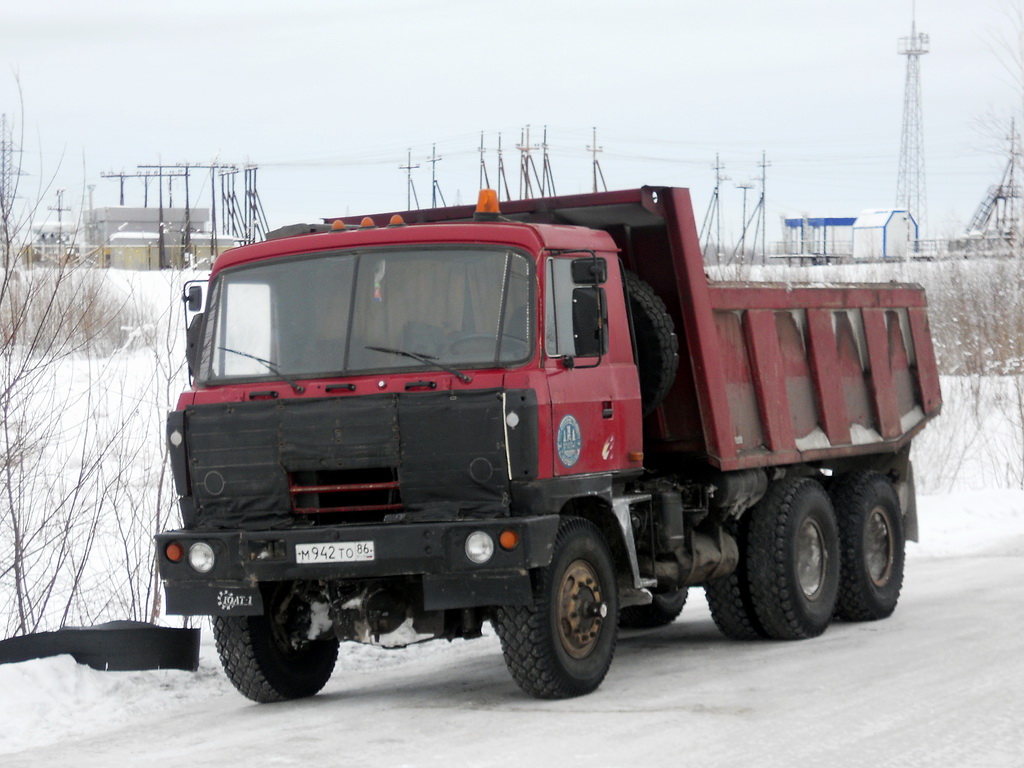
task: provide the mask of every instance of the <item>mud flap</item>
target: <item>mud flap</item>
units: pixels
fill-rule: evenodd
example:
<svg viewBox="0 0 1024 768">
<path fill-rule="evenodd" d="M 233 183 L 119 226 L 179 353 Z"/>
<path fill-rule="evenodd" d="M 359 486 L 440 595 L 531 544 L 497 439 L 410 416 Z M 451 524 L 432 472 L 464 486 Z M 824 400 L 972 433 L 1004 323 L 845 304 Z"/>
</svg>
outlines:
<svg viewBox="0 0 1024 768">
<path fill-rule="evenodd" d="M 425 611 L 480 607 L 491 605 L 531 605 L 533 600 L 531 580 L 528 571 L 523 570 L 504 574 L 491 573 L 471 574 L 462 573 L 446 574 L 426 574 L 423 578 L 423 598 Z"/>
</svg>

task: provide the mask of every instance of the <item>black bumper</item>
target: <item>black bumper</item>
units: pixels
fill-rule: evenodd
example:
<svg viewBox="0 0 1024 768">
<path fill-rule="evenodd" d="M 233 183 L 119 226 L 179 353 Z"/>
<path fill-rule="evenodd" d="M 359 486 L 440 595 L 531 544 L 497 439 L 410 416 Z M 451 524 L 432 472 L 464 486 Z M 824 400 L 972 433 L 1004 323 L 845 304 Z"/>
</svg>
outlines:
<svg viewBox="0 0 1024 768">
<path fill-rule="evenodd" d="M 179 615 L 249 615 L 263 613 L 258 583 L 295 580 L 372 581 L 391 578 L 420 577 L 426 611 L 504 604 L 524 604 L 532 601 L 529 570 L 550 564 L 559 519 L 556 514 L 521 518 L 325 527 L 267 531 L 172 531 L 156 535 L 157 558 L 167 597 L 167 613 Z M 303 544 L 343 544 L 349 542 L 373 542 L 374 560 L 322 563 L 298 562 L 296 547 Z M 487 532 L 495 542 L 495 554 L 484 564 L 475 564 L 465 553 L 466 538 L 475 531 Z M 188 550 L 195 542 L 205 542 L 214 550 L 215 564 L 207 574 L 200 574 L 189 565 Z M 509 529 L 518 533 L 519 544 L 509 551 L 497 545 L 501 532 Z M 186 555 L 179 563 L 168 559 L 167 548 L 171 543 L 179 543 Z"/>
</svg>

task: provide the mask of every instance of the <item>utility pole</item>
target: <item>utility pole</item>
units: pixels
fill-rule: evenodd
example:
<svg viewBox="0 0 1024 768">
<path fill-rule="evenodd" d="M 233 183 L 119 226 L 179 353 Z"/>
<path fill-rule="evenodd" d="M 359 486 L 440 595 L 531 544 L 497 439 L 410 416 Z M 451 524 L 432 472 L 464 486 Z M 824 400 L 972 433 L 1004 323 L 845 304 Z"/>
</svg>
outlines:
<svg viewBox="0 0 1024 768">
<path fill-rule="evenodd" d="M 190 254 L 190 258 L 194 258 L 192 251 L 191 232 L 192 228 L 189 183 L 189 165 L 185 163 L 184 170 L 185 202 L 185 209 L 183 227 L 182 263 L 178 266 L 186 266 L 184 262 L 185 254 Z"/>
<path fill-rule="evenodd" d="M 163 199 L 163 188 L 162 183 L 163 171 L 163 167 L 161 164 L 158 168 L 158 184 L 159 206 L 158 233 L 158 268 L 163 269 L 169 266 L 166 257 L 165 229 Z"/>
<path fill-rule="evenodd" d="M 63 212 L 70 212 L 70 208 L 64 206 L 64 195 L 66 190 L 62 188 L 56 189 L 57 201 L 57 206 L 48 206 L 48 210 L 57 212 L 58 222 L 57 246 L 60 257 L 60 263 L 63 263 L 65 258 L 63 228 Z"/>
<path fill-rule="evenodd" d="M 917 220 L 919 231 L 923 228 L 927 215 L 920 67 L 920 57 L 929 52 L 929 36 L 916 31 L 916 3 L 912 7 L 912 27 L 910 36 L 898 39 L 898 54 L 907 57 L 907 62 L 903 109 L 903 119 L 896 196 L 896 206 L 906 209 Z"/>
<path fill-rule="evenodd" d="M 505 192 L 505 200 L 510 202 L 511 198 L 508 186 L 507 177 L 503 160 L 501 134 L 499 131 L 497 144 L 498 170 L 498 187 L 499 197 L 503 185 Z"/>
<path fill-rule="evenodd" d="M 547 127 L 544 126 L 542 146 L 542 176 L 540 186 L 540 192 L 542 197 L 548 195 L 552 196 L 556 195 L 552 169 L 549 159 L 547 137 Z"/>
<path fill-rule="evenodd" d="M 257 187 L 257 176 L 258 166 L 254 164 L 246 164 L 244 168 L 246 205 L 245 210 L 245 219 L 246 243 L 256 242 L 257 238 L 266 234 L 269 228 Z"/>
<path fill-rule="evenodd" d="M 480 145 L 478 151 L 480 155 L 480 171 L 478 189 L 490 189 L 490 184 L 485 161 L 484 132 L 481 130 L 480 141 Z"/>
<path fill-rule="evenodd" d="M 539 145 L 530 145 L 530 127 L 528 124 L 525 129 L 525 133 L 521 132 L 521 138 L 520 143 L 515 147 L 521 152 L 520 171 L 520 199 L 529 199 L 533 197 L 532 183 L 530 176 L 532 167 L 536 177 L 534 165 L 530 154 L 532 150 L 540 149 Z"/>
<path fill-rule="evenodd" d="M 437 199 L 440 195 L 442 205 L 446 205 L 436 177 L 436 164 L 444 158 L 436 156 L 436 143 L 432 147 L 432 154 L 428 161 L 431 165 L 432 182 L 431 207 L 436 208 Z"/>
<path fill-rule="evenodd" d="M 598 192 L 598 179 L 600 176 L 601 184 L 607 192 L 607 186 L 597 157 L 598 153 L 603 151 L 603 147 L 597 145 L 596 136 L 596 127 L 593 127 L 593 135 L 592 144 L 586 147 L 587 151 L 591 153 L 592 159 L 593 184 L 592 189 L 594 193 Z"/>
<path fill-rule="evenodd" d="M 411 162 L 411 147 L 407 151 L 407 164 L 403 166 L 399 166 L 399 170 L 405 170 L 407 177 L 407 210 L 412 210 L 412 201 L 416 200 L 416 208 L 419 209 L 418 197 L 416 195 L 415 189 L 412 177 L 411 171 L 420 167 L 419 164 L 413 165 Z"/>
<path fill-rule="evenodd" d="M 190 196 L 189 187 L 189 169 L 201 169 L 209 171 L 210 175 L 210 257 L 211 263 L 217 258 L 217 234 L 218 228 L 216 182 L 217 172 L 222 169 L 234 169 L 234 166 L 217 163 L 179 163 L 176 167 L 184 169 L 186 194 L 185 235 L 186 240 L 184 246 L 186 251 L 191 252 L 192 245 L 191 238 L 192 229 L 191 222 L 191 207 L 189 203 Z"/>
<path fill-rule="evenodd" d="M 760 176 L 761 188 L 760 197 L 758 206 L 761 228 L 761 259 L 762 265 L 766 265 L 766 168 L 772 166 L 770 162 L 766 160 L 766 154 L 763 150 L 761 162 L 757 166 L 761 168 L 761 178 Z"/>
<path fill-rule="evenodd" d="M 700 239 L 704 243 L 703 247 L 706 255 L 709 244 L 708 240 L 711 235 L 711 227 L 714 226 L 716 239 L 715 246 L 716 262 L 720 259 L 721 251 L 721 227 L 720 204 L 720 188 L 722 182 L 730 180 L 728 176 L 721 175 L 725 167 L 720 162 L 717 152 L 715 163 L 712 167 L 715 172 L 715 184 L 711 200 L 701 228 Z"/>
<path fill-rule="evenodd" d="M 113 171 L 108 172 L 99 174 L 99 178 L 117 178 L 121 183 L 121 195 L 118 203 L 123 209 L 125 204 L 125 179 L 139 175 L 135 173 L 126 173 L 122 170 L 120 174 Z"/>
<path fill-rule="evenodd" d="M 214 166 L 210 166 L 210 179 L 211 185 L 210 189 L 211 199 L 210 255 L 210 262 L 211 264 L 218 258 L 217 241 L 217 235 L 216 198 L 216 170 Z"/>
<path fill-rule="evenodd" d="M 734 254 L 738 253 L 741 261 L 745 259 L 745 240 L 749 222 L 748 223 L 746 214 L 747 208 L 747 192 L 754 187 L 753 182 L 747 181 L 735 185 L 737 188 L 742 190 L 742 209 L 741 222 L 743 225 L 740 241 Z"/>
</svg>

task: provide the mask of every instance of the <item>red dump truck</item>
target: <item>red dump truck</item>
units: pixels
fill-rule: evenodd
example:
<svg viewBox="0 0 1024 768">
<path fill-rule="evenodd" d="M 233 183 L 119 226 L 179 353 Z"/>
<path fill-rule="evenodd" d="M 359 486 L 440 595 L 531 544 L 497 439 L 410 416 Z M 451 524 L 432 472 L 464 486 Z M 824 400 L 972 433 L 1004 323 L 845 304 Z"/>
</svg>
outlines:
<svg viewBox="0 0 1024 768">
<path fill-rule="evenodd" d="M 854 621 L 882 619 L 895 609 L 903 578 L 905 541 L 918 535 L 909 444 L 941 407 L 924 290 L 907 284 L 796 286 L 707 280 L 687 189 L 648 187 L 634 190 L 509 202 L 427 210 L 288 228 L 270 240 L 232 250 L 215 263 L 207 291 L 190 287 L 189 364 L 195 380 L 168 418 L 167 435 L 183 526 L 155 537 L 168 614 L 212 616 L 219 656 L 235 687 L 257 702 L 315 695 L 333 673 L 342 640 L 399 646 L 434 638 L 473 638 L 492 623 L 514 682 L 534 697 L 559 698 L 585 694 L 600 686 L 612 661 L 619 627 L 657 627 L 678 617 L 691 585 L 704 588 L 715 624 L 730 638 L 801 639 L 822 634 L 835 616 Z"/>
</svg>

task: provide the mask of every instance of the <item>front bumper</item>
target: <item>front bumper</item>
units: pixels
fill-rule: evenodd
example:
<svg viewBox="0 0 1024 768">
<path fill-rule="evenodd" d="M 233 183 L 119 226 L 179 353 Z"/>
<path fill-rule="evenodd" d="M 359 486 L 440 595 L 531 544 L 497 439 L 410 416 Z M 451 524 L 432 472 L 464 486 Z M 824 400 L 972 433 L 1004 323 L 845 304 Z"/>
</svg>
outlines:
<svg viewBox="0 0 1024 768">
<path fill-rule="evenodd" d="M 167 613 L 181 615 L 250 615 L 264 612 L 258 585 L 262 582 L 301 581 L 377 581 L 390 578 L 418 577 L 423 586 L 423 604 L 427 611 L 501 604 L 523 604 L 531 601 L 529 570 L 550 564 L 559 519 L 557 514 L 522 518 L 342 526 L 265 531 L 171 531 L 156 535 L 157 558 L 167 597 Z M 371 561 L 319 563 L 298 563 L 295 547 L 302 544 L 326 544 L 373 541 L 375 558 Z M 467 557 L 465 547 L 467 536 L 476 531 L 486 532 L 495 542 L 494 554 L 486 563 L 476 564 Z M 204 542 L 214 549 L 214 568 L 202 575 L 189 566 L 187 551 L 195 542 Z M 508 551 L 497 545 L 501 531 L 514 530 L 518 535 L 518 545 Z M 168 545 L 179 544 L 187 555 L 176 563 L 167 556 Z"/>
</svg>

